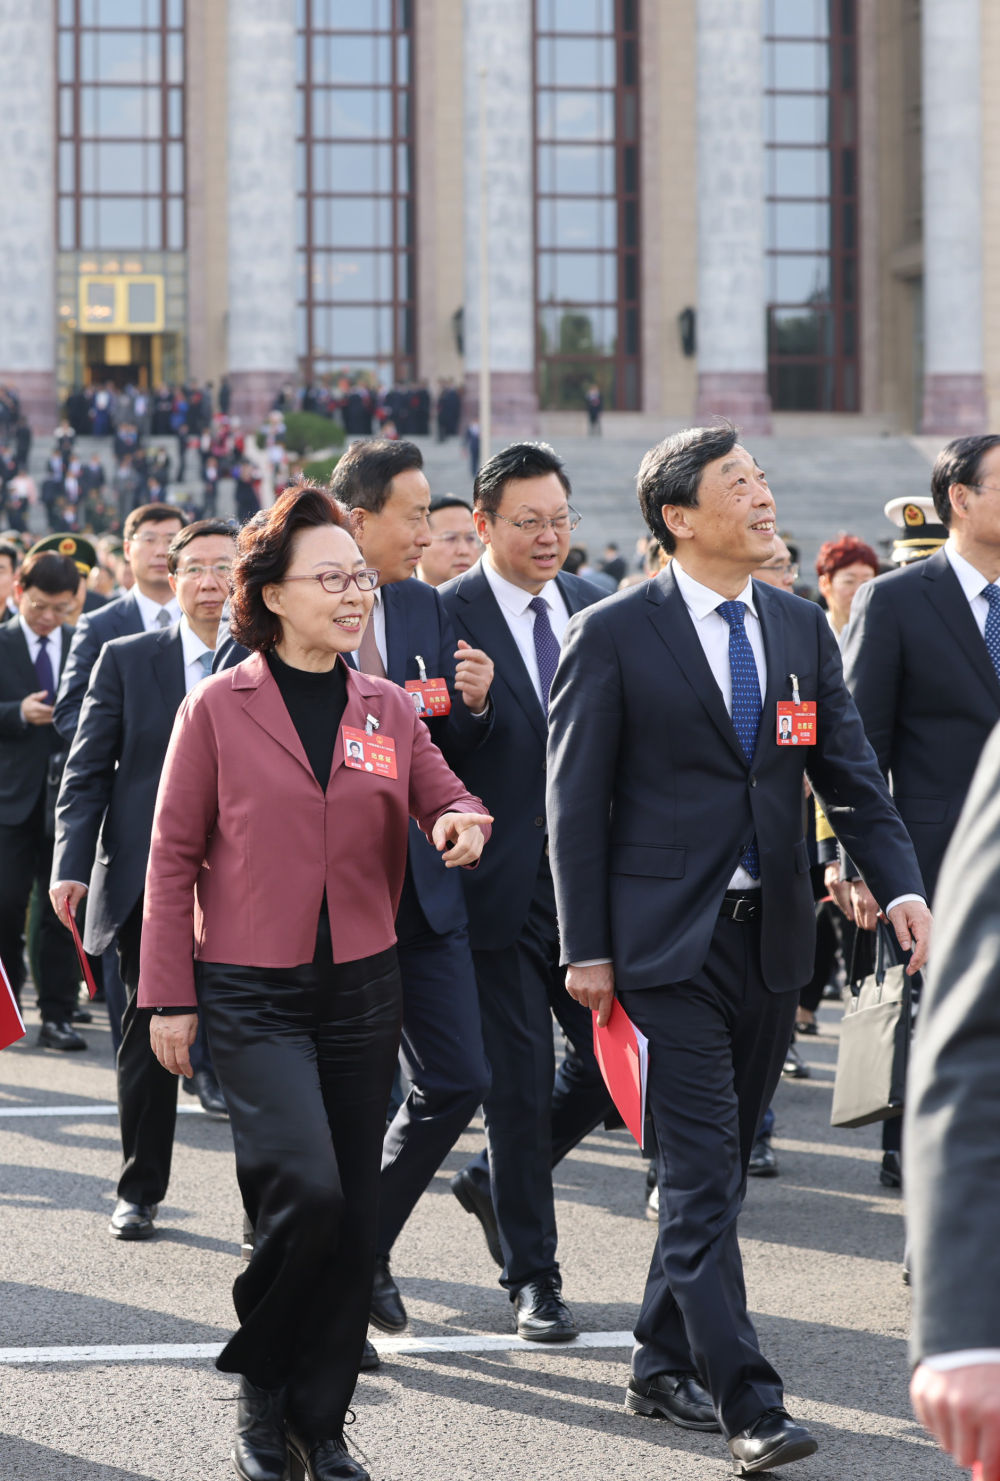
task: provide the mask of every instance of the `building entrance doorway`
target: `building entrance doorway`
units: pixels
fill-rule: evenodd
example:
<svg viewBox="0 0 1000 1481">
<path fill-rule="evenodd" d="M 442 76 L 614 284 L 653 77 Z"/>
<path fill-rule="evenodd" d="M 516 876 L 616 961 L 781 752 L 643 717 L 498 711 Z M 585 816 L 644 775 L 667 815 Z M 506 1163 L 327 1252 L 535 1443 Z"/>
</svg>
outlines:
<svg viewBox="0 0 1000 1481">
<path fill-rule="evenodd" d="M 135 334 L 112 333 L 104 335 L 89 333 L 83 336 L 85 381 L 87 385 L 112 384 L 118 388 L 130 385 L 146 390 L 158 382 L 162 353 L 161 335 Z"/>
</svg>

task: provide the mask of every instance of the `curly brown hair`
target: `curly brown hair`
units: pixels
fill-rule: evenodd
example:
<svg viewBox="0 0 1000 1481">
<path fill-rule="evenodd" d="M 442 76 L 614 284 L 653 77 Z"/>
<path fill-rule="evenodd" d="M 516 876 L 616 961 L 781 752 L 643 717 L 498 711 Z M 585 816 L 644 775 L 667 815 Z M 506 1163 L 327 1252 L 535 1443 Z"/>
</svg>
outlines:
<svg viewBox="0 0 1000 1481">
<path fill-rule="evenodd" d="M 286 489 L 271 507 L 256 514 L 239 530 L 230 604 L 230 630 L 235 640 L 253 651 L 263 652 L 274 647 L 281 637 L 281 620 L 265 604 L 262 591 L 266 586 L 280 583 L 291 564 L 296 534 L 306 529 L 331 525 L 351 531 L 350 512 L 316 483 L 300 482 Z"/>
</svg>

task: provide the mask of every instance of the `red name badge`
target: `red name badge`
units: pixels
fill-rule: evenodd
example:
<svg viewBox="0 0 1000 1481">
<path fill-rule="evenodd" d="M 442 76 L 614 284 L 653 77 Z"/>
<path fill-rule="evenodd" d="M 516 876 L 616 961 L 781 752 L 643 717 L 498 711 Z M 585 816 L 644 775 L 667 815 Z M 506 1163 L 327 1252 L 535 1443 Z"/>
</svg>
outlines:
<svg viewBox="0 0 1000 1481">
<path fill-rule="evenodd" d="M 418 715 L 422 717 L 446 716 L 450 713 L 451 701 L 446 682 L 443 678 L 409 680 L 405 682 L 405 689 L 410 695 Z"/>
<path fill-rule="evenodd" d="M 367 733 L 361 730 L 344 727 L 342 731 L 345 767 L 392 779 L 398 778 L 394 740 L 390 737 Z"/>
<path fill-rule="evenodd" d="M 777 705 L 777 745 L 782 746 L 812 746 L 816 744 L 816 703 L 812 701 L 803 702 L 787 701 L 779 701 Z"/>
</svg>

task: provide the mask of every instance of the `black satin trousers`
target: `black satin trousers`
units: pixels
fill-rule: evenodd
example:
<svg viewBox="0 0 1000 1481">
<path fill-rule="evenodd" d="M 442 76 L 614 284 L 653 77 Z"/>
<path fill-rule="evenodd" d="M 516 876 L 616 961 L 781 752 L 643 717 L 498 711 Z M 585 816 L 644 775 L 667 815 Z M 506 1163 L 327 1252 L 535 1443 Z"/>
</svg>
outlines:
<svg viewBox="0 0 1000 1481">
<path fill-rule="evenodd" d="M 241 1326 L 217 1359 L 219 1370 L 242 1373 L 260 1388 L 286 1387 L 289 1420 L 306 1441 L 339 1436 L 356 1382 L 367 1328 L 373 1276 L 382 1142 L 400 1035 L 401 991 L 395 948 L 345 965 L 332 962 L 328 919 L 322 916 L 313 963 L 286 970 L 196 962 L 198 999 L 212 1045 L 214 1066 L 228 1106 L 235 1147 L 237 1178 L 256 1235 L 252 1259 L 234 1283 L 234 1302 Z"/>
</svg>

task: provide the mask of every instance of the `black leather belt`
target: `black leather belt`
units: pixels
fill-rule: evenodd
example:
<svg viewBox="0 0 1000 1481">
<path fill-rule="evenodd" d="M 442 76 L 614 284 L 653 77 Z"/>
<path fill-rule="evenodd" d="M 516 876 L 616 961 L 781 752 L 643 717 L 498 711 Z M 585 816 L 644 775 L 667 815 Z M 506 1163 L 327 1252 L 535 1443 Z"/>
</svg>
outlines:
<svg viewBox="0 0 1000 1481">
<path fill-rule="evenodd" d="M 760 890 L 746 893 L 732 891 L 725 894 L 720 906 L 720 915 L 727 917 L 738 923 L 750 922 L 759 918 L 761 909 L 761 901 Z"/>
</svg>

